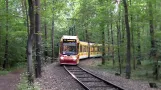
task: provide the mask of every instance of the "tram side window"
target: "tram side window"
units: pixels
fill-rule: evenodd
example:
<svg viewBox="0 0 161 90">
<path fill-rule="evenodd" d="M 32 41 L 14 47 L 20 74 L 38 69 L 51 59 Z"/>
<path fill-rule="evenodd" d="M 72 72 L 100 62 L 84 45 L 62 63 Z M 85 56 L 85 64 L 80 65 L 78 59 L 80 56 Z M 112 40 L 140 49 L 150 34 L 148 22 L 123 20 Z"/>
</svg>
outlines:
<svg viewBox="0 0 161 90">
<path fill-rule="evenodd" d="M 93 46 L 93 52 L 95 52 L 95 46 Z"/>
<path fill-rule="evenodd" d="M 97 52 L 97 46 L 95 46 L 95 52 Z"/>
<path fill-rule="evenodd" d="M 83 52 L 86 52 L 86 48 L 87 47 L 83 46 Z"/>
<path fill-rule="evenodd" d="M 92 47 L 90 47 L 90 52 L 92 52 Z"/>
<path fill-rule="evenodd" d="M 88 52 L 88 47 L 86 45 L 86 52 Z"/>
<path fill-rule="evenodd" d="M 98 47 L 98 52 L 102 51 L 101 50 L 101 47 L 99 45 Z"/>
<path fill-rule="evenodd" d="M 92 45 L 91 50 L 91 52 L 93 52 L 93 48 L 94 49 Z"/>
<path fill-rule="evenodd" d="M 80 52 L 82 52 L 82 45 L 80 45 Z"/>
</svg>

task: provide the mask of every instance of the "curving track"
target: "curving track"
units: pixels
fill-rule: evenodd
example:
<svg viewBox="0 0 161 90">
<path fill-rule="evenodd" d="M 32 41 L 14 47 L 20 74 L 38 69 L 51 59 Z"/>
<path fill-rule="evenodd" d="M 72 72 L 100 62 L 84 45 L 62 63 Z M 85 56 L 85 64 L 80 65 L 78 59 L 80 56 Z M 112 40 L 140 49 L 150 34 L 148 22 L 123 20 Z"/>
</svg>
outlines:
<svg viewBox="0 0 161 90">
<path fill-rule="evenodd" d="M 70 66 L 64 65 L 65 70 L 67 70 L 70 75 L 75 79 L 87 90 L 125 90 L 121 88 L 108 82 L 105 80 L 104 80 L 97 76 L 93 74 L 78 66 Z"/>
</svg>

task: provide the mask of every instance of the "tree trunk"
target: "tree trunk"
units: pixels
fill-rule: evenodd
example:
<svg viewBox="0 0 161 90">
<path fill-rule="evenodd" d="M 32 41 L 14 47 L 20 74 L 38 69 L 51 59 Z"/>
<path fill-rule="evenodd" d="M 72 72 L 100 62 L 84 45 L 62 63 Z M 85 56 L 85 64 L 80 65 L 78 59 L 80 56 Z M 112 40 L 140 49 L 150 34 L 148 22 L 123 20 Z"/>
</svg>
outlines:
<svg viewBox="0 0 161 90">
<path fill-rule="evenodd" d="M 140 29 L 138 27 L 137 35 L 138 39 L 137 43 L 138 41 L 137 46 L 137 54 L 138 52 L 137 57 L 137 65 L 141 65 L 141 49 L 140 40 L 141 38 L 140 33 Z M 137 24 L 137 26 L 138 26 L 138 25 Z"/>
<path fill-rule="evenodd" d="M 52 62 L 51 60 L 52 64 L 54 60 L 54 55 L 55 57 L 54 52 L 54 19 L 53 17 L 52 24 L 52 36 L 51 34 L 52 38 Z"/>
<path fill-rule="evenodd" d="M 41 41 L 40 32 L 41 34 L 40 29 L 40 12 L 39 14 L 40 8 L 40 1 L 39 0 L 35 0 L 35 8 L 36 6 L 35 11 L 36 9 L 35 14 L 35 26 L 36 40 L 36 57 L 35 70 L 36 70 L 35 73 L 36 78 L 41 77 L 41 56 L 40 58 L 41 54 L 41 50 L 40 52 L 41 46 Z"/>
<path fill-rule="evenodd" d="M 54 13 L 53 12 L 53 14 L 52 23 L 52 31 L 51 36 L 52 42 L 51 46 L 52 44 L 52 58 L 51 63 L 53 63 L 55 55 L 54 52 Z M 54 12 L 54 7 L 53 6 L 53 11 Z M 54 1 L 53 0 L 53 4 L 54 6 Z"/>
<path fill-rule="evenodd" d="M 102 33 L 102 65 L 105 65 L 105 37 L 104 28 L 104 24 L 103 21 L 100 25 L 100 26 Z"/>
<path fill-rule="evenodd" d="M 149 2 L 149 19 L 150 17 L 149 22 L 150 34 L 151 42 L 151 46 L 150 57 L 152 57 L 154 59 L 156 53 L 155 46 L 154 33 L 153 19 L 153 11 L 152 2 L 149 0 L 148 4 Z"/>
<path fill-rule="evenodd" d="M 27 64 L 28 69 L 27 67 L 28 71 L 28 79 L 29 85 L 33 85 L 34 80 L 33 75 L 33 64 L 32 55 L 32 51 L 34 36 L 34 24 L 35 26 L 34 21 L 34 1 L 32 0 L 28 0 L 29 8 L 29 12 L 30 26 L 30 30 L 27 42 L 27 62 L 28 66 Z"/>
<path fill-rule="evenodd" d="M 28 13 L 26 0 L 24 0 L 24 4 L 26 17 L 26 23 L 28 35 L 28 37 L 30 32 L 29 27 L 29 22 Z"/>
<path fill-rule="evenodd" d="M 112 50 L 112 56 L 113 66 L 113 68 L 115 64 L 114 55 L 114 44 L 113 33 L 113 29 L 112 20 L 111 22 L 111 36 L 112 48 L 111 46 Z M 111 14 L 111 19 L 112 17 L 112 12 Z"/>
<path fill-rule="evenodd" d="M 135 71 L 136 67 L 135 61 L 136 62 L 135 56 L 135 52 L 134 39 L 134 25 L 133 21 L 133 17 L 132 13 L 130 17 L 131 21 L 131 31 L 132 35 L 131 40 L 132 48 L 133 54 L 132 52 L 133 62 L 133 68 Z M 130 0 L 130 6 L 132 6 L 132 1 Z"/>
<path fill-rule="evenodd" d="M 47 61 L 48 52 L 47 43 L 47 25 L 46 20 L 45 18 L 44 25 L 45 37 L 45 53 L 44 51 L 45 55 L 45 61 Z M 46 0 L 44 0 L 44 4 L 45 10 L 46 12 Z"/>
<path fill-rule="evenodd" d="M 45 37 L 45 61 L 47 61 L 48 52 L 47 43 L 47 25 L 45 20 L 44 25 Z"/>
<path fill-rule="evenodd" d="M 1 27 L 2 24 L 0 19 L 0 51 L 2 51 L 2 25 Z M 3 61 L 1 56 L 0 59 L 1 60 L 0 63 L 0 69 L 2 67 L 2 63 Z"/>
<path fill-rule="evenodd" d="M 107 45 L 108 49 L 108 62 L 110 59 L 110 51 L 111 47 L 110 42 L 110 28 L 108 26 L 110 25 L 107 25 L 108 38 L 108 47 Z M 105 39 L 104 38 L 104 40 L 105 40 Z M 105 47 L 106 47 L 106 46 L 105 45 Z"/>
<path fill-rule="evenodd" d="M 90 43 L 88 30 L 87 27 L 88 29 L 88 24 L 86 24 L 85 27 L 85 36 L 86 40 L 84 40 L 88 42 L 88 45 L 89 46 Z M 88 51 L 90 51 L 90 47 L 88 47 L 88 49 Z M 88 53 L 88 57 L 90 57 L 90 53 Z"/>
<path fill-rule="evenodd" d="M 122 33 L 120 30 L 121 35 L 120 33 L 121 40 L 120 44 L 121 42 L 122 52 L 125 52 L 124 48 L 125 50 L 125 34 L 126 36 L 125 29 L 125 23 L 124 25 L 125 21 L 124 23 L 123 13 L 121 14 L 122 16 L 121 15 L 122 18 L 121 19 L 122 23 L 121 21 Z M 121 60 L 121 64 L 123 65 L 126 59 L 125 58 L 125 53 L 121 53 L 121 57 L 122 55 Z"/>
<path fill-rule="evenodd" d="M 121 76 L 122 70 L 122 65 L 120 55 L 120 37 L 121 39 L 120 30 L 120 25 L 118 23 L 120 22 L 116 22 L 117 24 L 116 23 L 117 27 L 117 42 L 118 50 L 117 48 L 118 56 L 119 66 L 120 74 Z"/>
<path fill-rule="evenodd" d="M 124 7 L 125 11 L 125 23 L 126 27 L 127 39 L 127 57 L 126 70 L 126 78 L 129 79 L 130 79 L 131 73 L 131 59 L 130 61 L 131 57 L 131 53 L 130 42 L 130 30 L 128 18 L 128 9 L 126 0 L 123 0 Z"/>
<path fill-rule="evenodd" d="M 158 80 L 159 73 L 157 72 L 159 71 L 158 66 L 158 60 L 156 56 L 156 50 L 157 52 L 156 46 L 154 34 L 155 34 L 154 29 L 154 19 L 153 15 L 154 11 L 153 10 L 152 1 L 149 0 L 148 2 L 149 6 L 149 19 L 150 17 L 149 22 L 150 33 L 151 43 L 151 47 L 150 56 L 154 61 L 155 59 L 154 64 L 154 71 L 153 72 L 155 76 L 155 79 Z"/>
<path fill-rule="evenodd" d="M 9 34 L 8 29 L 9 24 L 8 21 L 8 0 L 6 0 L 6 35 L 5 40 L 6 38 L 5 45 L 5 52 L 4 56 L 3 69 L 7 69 L 6 68 L 8 64 L 8 45 L 9 47 L 8 42 L 8 32 Z"/>
</svg>

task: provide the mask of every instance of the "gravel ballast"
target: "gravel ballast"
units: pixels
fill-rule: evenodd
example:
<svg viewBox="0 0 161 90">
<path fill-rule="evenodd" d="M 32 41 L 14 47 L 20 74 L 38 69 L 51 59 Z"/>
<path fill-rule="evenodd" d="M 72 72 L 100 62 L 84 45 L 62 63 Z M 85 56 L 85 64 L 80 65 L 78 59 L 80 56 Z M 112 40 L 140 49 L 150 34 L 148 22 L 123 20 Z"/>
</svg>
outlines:
<svg viewBox="0 0 161 90">
<path fill-rule="evenodd" d="M 43 68 L 42 77 L 38 79 L 36 79 L 36 81 L 41 89 L 42 90 L 84 90 L 82 86 L 70 76 L 68 72 L 62 67 L 64 66 L 60 66 L 58 62 L 55 62 L 55 63 L 48 65 L 47 66 Z M 108 81 L 112 83 L 121 87 L 126 90 L 161 90 L 161 88 L 156 89 L 154 88 L 150 88 L 149 83 L 145 81 L 141 81 L 129 79 L 125 79 L 125 78 L 120 76 L 116 76 L 113 74 L 111 74 L 106 71 L 102 69 L 99 69 L 93 66 L 102 62 L 101 61 L 98 57 L 98 59 L 94 59 L 82 60 L 81 61 L 79 65 L 80 66 L 95 74 Z"/>
<path fill-rule="evenodd" d="M 63 67 L 64 66 L 61 66 L 57 63 L 53 63 L 55 64 L 51 64 L 43 68 L 42 77 L 36 80 L 36 82 L 40 85 L 38 86 L 42 89 L 40 90 L 84 90 L 81 85 L 78 84 L 77 81 L 75 81 Z"/>
<path fill-rule="evenodd" d="M 116 76 L 113 74 L 109 73 L 104 69 L 99 69 L 93 66 L 100 64 L 101 64 L 101 59 L 97 58 L 96 59 L 92 59 L 84 60 L 81 61 L 80 66 L 95 74 L 108 81 L 125 89 L 126 90 L 161 90 L 161 87 L 157 88 L 150 88 L 149 83 L 146 81 L 135 80 L 129 79 L 125 79 L 125 77 L 117 76 Z"/>
</svg>

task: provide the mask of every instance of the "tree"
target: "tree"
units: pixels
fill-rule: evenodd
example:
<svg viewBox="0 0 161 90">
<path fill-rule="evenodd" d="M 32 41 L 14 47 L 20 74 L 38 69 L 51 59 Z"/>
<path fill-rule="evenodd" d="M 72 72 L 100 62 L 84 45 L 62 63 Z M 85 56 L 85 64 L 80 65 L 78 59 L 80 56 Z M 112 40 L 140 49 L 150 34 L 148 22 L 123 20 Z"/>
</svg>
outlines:
<svg viewBox="0 0 161 90">
<path fill-rule="evenodd" d="M 48 55 L 47 40 L 48 36 L 47 27 L 47 20 L 45 18 L 44 25 L 45 37 L 45 53 L 44 51 L 45 55 L 45 61 L 48 61 L 46 60 Z M 46 12 L 46 0 L 44 0 L 44 8 Z"/>
<path fill-rule="evenodd" d="M 117 52 L 118 55 L 119 67 L 120 76 L 122 72 L 122 65 L 121 60 L 120 56 L 121 58 L 120 53 L 120 46 L 121 40 L 119 39 L 121 39 L 120 26 L 120 12 L 119 14 L 119 18 L 117 22 L 116 21 L 117 33 L 117 48 L 118 46 L 117 50 L 118 54 Z"/>
<path fill-rule="evenodd" d="M 29 7 L 28 5 L 29 9 L 29 13 L 30 25 L 30 31 L 27 42 L 27 56 L 28 66 L 27 64 L 28 68 L 28 80 L 30 85 L 32 85 L 34 81 L 33 74 L 33 66 L 32 51 L 34 36 L 34 29 L 35 31 L 34 26 L 35 26 L 34 21 L 34 1 L 32 0 L 28 0 Z"/>
<path fill-rule="evenodd" d="M 36 70 L 35 73 L 36 78 L 41 77 L 41 50 L 40 52 L 41 48 L 41 39 L 40 34 L 41 36 L 40 27 L 40 12 L 39 14 L 40 8 L 40 1 L 39 0 L 35 0 L 35 7 L 36 7 L 35 11 L 36 9 L 35 14 L 35 26 L 36 40 L 36 57 L 35 70 Z"/>
<path fill-rule="evenodd" d="M 52 12 L 52 31 L 51 36 L 52 44 L 51 42 L 52 48 L 52 58 L 51 62 L 55 61 L 54 60 L 54 13 L 53 14 Z M 54 7 L 52 7 L 52 9 L 53 11 L 54 12 Z M 53 0 L 53 6 L 55 4 Z"/>
<path fill-rule="evenodd" d="M 131 73 L 131 60 L 130 62 L 131 57 L 131 53 L 130 40 L 130 31 L 128 17 L 128 9 L 126 0 L 123 0 L 124 7 L 125 11 L 125 23 L 126 27 L 127 39 L 127 53 L 126 51 L 127 55 L 126 58 L 127 56 L 126 70 L 126 78 L 129 79 L 130 79 Z"/>
<path fill-rule="evenodd" d="M 133 51 L 132 55 L 133 59 L 132 57 L 133 61 L 133 68 L 135 71 L 136 67 L 136 63 L 135 65 L 136 61 L 135 56 L 135 51 L 134 38 L 134 24 L 133 20 L 134 22 L 133 18 L 133 14 L 131 12 L 130 20 L 131 18 L 131 35 L 132 33 L 131 38 L 132 51 Z M 130 5 L 132 8 L 132 1 L 130 0 Z"/>
<path fill-rule="evenodd" d="M 9 26 L 8 17 L 8 0 L 6 0 L 6 35 L 5 40 L 6 38 L 5 47 L 4 60 L 3 65 L 3 69 L 6 69 L 6 67 L 8 64 L 8 46 L 9 48 L 8 39 L 8 35 L 9 31 L 8 33 Z"/>
<path fill-rule="evenodd" d="M 112 24 L 113 20 L 112 17 L 113 19 L 112 14 L 111 12 L 111 39 L 112 47 L 111 45 L 112 50 L 111 48 L 112 52 L 112 56 L 113 66 L 113 68 L 115 64 L 114 51 L 114 41 L 113 28 L 113 22 Z"/>
<path fill-rule="evenodd" d="M 149 21 L 150 35 L 151 41 L 151 45 L 150 58 L 151 56 L 154 60 L 154 58 L 156 54 L 155 45 L 154 34 L 154 30 L 153 17 L 153 12 L 152 1 L 149 0 L 148 2 L 149 8 Z"/>
</svg>

